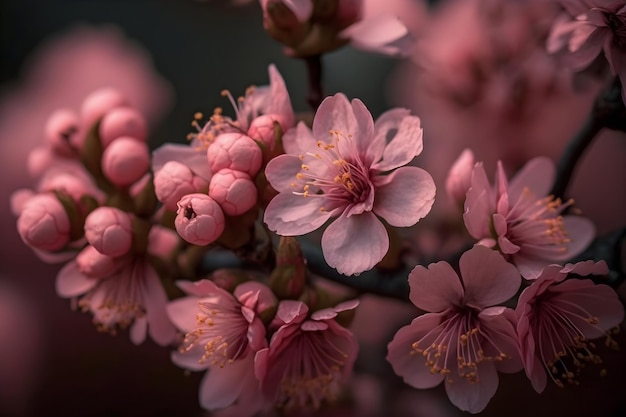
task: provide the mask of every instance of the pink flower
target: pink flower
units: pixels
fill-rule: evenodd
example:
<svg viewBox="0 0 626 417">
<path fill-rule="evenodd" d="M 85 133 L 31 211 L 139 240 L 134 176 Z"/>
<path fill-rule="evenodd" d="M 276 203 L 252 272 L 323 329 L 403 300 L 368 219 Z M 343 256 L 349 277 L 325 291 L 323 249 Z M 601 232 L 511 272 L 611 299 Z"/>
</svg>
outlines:
<svg viewBox="0 0 626 417">
<path fill-rule="evenodd" d="M 193 283 L 182 280 L 177 283 L 189 296 L 170 302 L 167 309 L 170 320 L 186 335 L 180 350 L 172 354 L 172 359 L 177 365 L 194 371 L 207 370 L 200 387 L 199 396 L 201 407 L 211 411 L 227 408 L 239 416 L 250 416 L 257 412 L 263 404 L 259 383 L 254 374 L 254 356 L 257 351 L 267 346 L 265 335 L 265 326 L 257 315 L 276 305 L 276 299 L 269 288 L 260 283 L 251 281 L 239 285 L 232 294 L 220 288 L 212 281 L 202 280 Z"/>
<path fill-rule="evenodd" d="M 132 220 L 129 214 L 116 208 L 105 206 L 97 208 L 88 215 L 85 220 L 85 236 L 88 242 L 97 250 L 104 255 L 112 257 L 118 257 L 124 255 L 130 251 L 133 240 Z"/>
<path fill-rule="evenodd" d="M 247 173 L 240 171 L 228 169 L 222 169 L 213 175 L 209 188 L 209 196 L 215 200 L 220 206 L 226 215 L 233 216 L 241 215 L 254 207 L 257 201 L 257 190 L 255 185 Z"/>
<path fill-rule="evenodd" d="M 473 152 L 466 148 L 451 167 L 446 180 L 446 190 L 449 198 L 459 207 L 463 207 L 465 200 L 467 191 L 471 185 L 471 179 L 475 161 Z"/>
<path fill-rule="evenodd" d="M 175 220 L 175 227 L 180 236 L 188 242 L 197 245 L 207 245 L 217 240 L 224 230 L 225 222 L 223 211 L 217 202 L 207 195 L 198 193 L 184 196 L 178 203 L 178 207 L 177 216 Z"/>
<path fill-rule="evenodd" d="M 387 232 L 378 215 L 392 226 L 405 227 L 415 224 L 429 212 L 434 200 L 435 186 L 431 176 L 419 167 L 403 167 L 422 151 L 422 131 L 419 118 L 402 109 L 396 109 L 386 112 L 374 123 L 371 115 L 363 103 L 356 98 L 351 104 L 343 94 L 324 99 L 315 116 L 312 133 L 303 123 L 285 135 L 283 143 L 288 154 L 275 157 L 266 167 L 266 177 L 279 194 L 268 204 L 264 219 L 269 228 L 281 235 L 290 236 L 303 235 L 319 228 L 332 217 L 339 216 L 323 233 L 322 247 L 327 263 L 342 273 L 348 275 L 361 273 L 375 266 L 387 252 L 389 245 Z"/>
<path fill-rule="evenodd" d="M 619 77 L 622 82 L 622 96 L 626 101 L 626 0 L 586 0 L 584 1 L 562 1 L 568 12 L 573 13 L 570 18 L 564 17 L 556 20 L 547 43 L 548 51 L 554 53 L 566 48 L 568 54 L 568 62 L 573 69 L 581 70 L 587 67 L 603 52 L 612 72 Z"/>
<path fill-rule="evenodd" d="M 592 222 L 585 218 L 573 215 L 561 215 L 562 211 L 573 204 L 572 200 L 564 203 L 559 199 L 546 195 L 554 179 L 555 172 L 554 165 L 548 158 L 538 157 L 528 162 L 509 185 L 501 163 L 498 164 L 496 185 L 492 187 L 489 183 L 482 164 L 478 163 L 475 167 L 465 203 L 464 221 L 469 233 L 483 245 L 496 248 L 508 259 L 518 267 L 523 277 L 527 279 L 536 279 L 546 265 L 568 260 L 580 253 L 586 248 L 595 236 L 595 230 Z"/>
<path fill-rule="evenodd" d="M 273 148 L 273 137 L 269 138 L 265 135 L 259 135 L 258 126 L 254 124 L 255 119 L 263 116 L 267 116 L 279 123 L 283 131 L 288 130 L 294 124 L 294 115 L 287 89 L 283 79 L 275 65 L 271 64 L 268 69 L 270 80 L 270 86 L 252 87 L 247 90 L 245 96 L 236 101 L 228 90 L 222 91 L 222 95 L 228 97 L 237 117 L 222 116 L 222 108 L 217 108 L 207 122 L 201 128 L 198 122 L 203 116 L 198 113 L 193 123 L 199 132 L 190 134 L 188 138 L 192 141 L 192 146 L 199 148 L 206 148 L 222 133 L 237 133 L 249 136 L 253 139 L 263 141 L 268 148 Z M 263 118 L 263 125 L 267 122 L 267 118 Z M 264 142 L 271 139 L 271 143 Z"/>
<path fill-rule="evenodd" d="M 358 305 L 357 301 L 344 302 L 335 307 L 316 311 L 309 316 L 308 308 L 302 301 L 284 300 L 279 304 L 274 323 L 281 325 L 273 335 L 267 348 L 259 350 L 255 359 L 255 370 L 257 378 L 261 381 L 261 388 L 265 397 L 275 405 L 287 411 L 304 411 L 317 410 L 323 402 L 335 400 L 340 392 L 342 386 L 350 376 L 358 351 L 358 343 L 355 336 L 348 330 L 339 325 L 334 319 L 339 312 L 354 309 Z"/>
<path fill-rule="evenodd" d="M 428 269 L 417 265 L 409 275 L 410 299 L 419 308 L 428 312 L 413 320 L 411 324 L 400 329 L 388 346 L 387 358 L 396 373 L 408 384 L 416 388 L 431 388 L 445 381 L 445 388 L 450 401 L 461 410 L 477 413 L 483 410 L 497 390 L 498 382 L 498 372 L 518 372 L 522 367 L 513 319 L 513 310 L 497 305 L 514 296 L 520 285 L 520 276 L 514 266 L 506 262 L 500 254 L 487 248 L 477 245 L 461 256 L 459 263 L 461 279 L 448 263 L 442 261 L 429 265 Z"/>
<path fill-rule="evenodd" d="M 94 317 L 93 321 L 99 331 L 116 334 L 118 328 L 125 329 L 130 326 L 130 339 L 135 344 L 142 344 L 148 334 L 155 343 L 164 346 L 174 341 L 175 329 L 167 317 L 165 310 L 168 299 L 157 272 L 147 259 L 137 254 L 131 254 L 117 259 L 115 271 L 109 275 L 101 277 L 99 273 L 91 274 L 97 270 L 90 269 L 89 264 L 80 263 L 76 260 L 70 262 L 61 269 L 57 277 L 56 286 L 57 294 L 62 297 L 71 298 L 79 297 L 78 306 L 84 311 L 90 311 Z"/>
<path fill-rule="evenodd" d="M 549 375 L 556 385 L 563 387 L 564 383 L 577 384 L 576 378 L 582 367 L 589 363 L 600 364 L 602 359 L 594 352 L 595 345 L 589 340 L 607 336 L 607 346 L 615 347 L 615 342 L 611 339 L 610 330 L 621 323 L 624 317 L 624 308 L 618 296 L 611 287 L 601 284 L 597 285 L 588 279 L 567 279 L 570 273 L 584 276 L 592 274 L 605 274 L 609 271 L 605 262 L 586 261 L 564 266 L 552 265 L 546 267 L 536 281 L 523 291 L 519 298 L 516 310 L 518 321 L 517 327 L 526 374 L 531 381 L 533 388 L 540 393 L 545 389 Z"/>
</svg>

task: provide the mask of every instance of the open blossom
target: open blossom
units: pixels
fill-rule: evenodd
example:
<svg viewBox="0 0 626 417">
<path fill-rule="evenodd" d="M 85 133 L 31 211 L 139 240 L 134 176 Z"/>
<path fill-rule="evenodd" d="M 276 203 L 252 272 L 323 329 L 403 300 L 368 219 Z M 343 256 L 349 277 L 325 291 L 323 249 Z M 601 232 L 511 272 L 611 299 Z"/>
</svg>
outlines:
<svg viewBox="0 0 626 417">
<path fill-rule="evenodd" d="M 265 336 L 265 327 L 258 314 L 276 305 L 276 299 L 269 288 L 261 283 L 251 281 L 238 285 L 232 294 L 217 286 L 213 281 L 201 280 L 196 282 L 178 281 L 178 286 L 186 292 L 189 296 L 170 302 L 167 309 L 169 317 L 179 330 L 185 333 L 185 338 L 179 350 L 172 354 L 172 359 L 177 365 L 194 371 L 207 370 L 200 387 L 199 396 L 201 406 L 208 410 L 218 410 L 228 407 L 233 415 L 250 416 L 257 412 L 263 404 L 259 383 L 254 374 L 254 357 L 256 352 L 268 345 Z"/>
<path fill-rule="evenodd" d="M 416 388 L 432 388 L 445 381 L 445 388 L 450 401 L 462 410 L 477 413 L 483 410 L 497 390 L 498 382 L 497 371 L 510 373 L 520 371 L 522 366 L 513 319 L 513 310 L 497 305 L 506 301 L 517 293 L 521 281 L 518 271 L 495 251 L 476 245 L 461 256 L 459 264 L 461 279 L 447 262 L 436 262 L 428 267 L 416 266 L 409 276 L 410 299 L 419 308 L 427 312 L 399 330 L 388 346 L 388 359 L 396 373 L 408 384 Z"/>
<path fill-rule="evenodd" d="M 125 329 L 130 327 L 130 340 L 136 344 L 142 344 L 148 334 L 155 343 L 164 346 L 174 341 L 175 329 L 168 319 L 165 311 L 168 299 L 157 272 L 146 257 L 131 253 L 116 259 L 113 265 L 106 255 L 98 256 L 90 249 L 84 249 L 78 257 L 65 265 L 59 272 L 56 283 L 56 289 L 59 296 L 69 298 L 78 298 L 78 305 L 83 311 L 92 313 L 94 323 L 98 330 L 115 334 L 118 328 Z M 149 233 L 149 240 L 164 238 L 161 233 Z M 149 242 L 148 248 L 159 246 L 157 242 Z M 160 252 L 151 253 L 149 249 L 148 254 L 156 256 L 165 256 Z M 154 225 L 165 233 L 174 233 Z"/>
<path fill-rule="evenodd" d="M 484 245 L 497 248 L 505 257 L 517 266 L 524 279 L 536 279 L 546 265 L 566 261 L 582 252 L 594 238 L 595 230 L 592 222 L 580 216 L 560 214 L 574 201 L 563 202 L 552 196 L 546 196 L 553 182 L 555 174 L 554 164 L 547 158 L 540 157 L 529 161 L 509 184 L 501 163 L 498 164 L 496 186 L 489 184 L 485 171 L 481 163 L 476 164 L 472 175 L 471 186 L 467 193 L 464 217 L 465 224 L 470 234 Z"/>
<path fill-rule="evenodd" d="M 556 19 L 547 46 L 549 52 L 567 51 L 567 62 L 574 70 L 581 70 L 587 67 L 603 52 L 613 74 L 617 75 L 622 83 L 622 98 L 626 100 L 626 36 L 626 0 L 563 0 L 562 2 L 565 8 L 570 15 Z"/>
<path fill-rule="evenodd" d="M 267 180 L 280 193 L 268 204 L 264 219 L 269 228 L 284 236 L 303 235 L 319 228 L 329 219 L 337 217 L 323 233 L 322 246 L 326 262 L 345 275 L 358 274 L 375 266 L 388 251 L 389 241 L 387 232 L 378 215 L 392 226 L 403 227 L 414 225 L 429 212 L 434 201 L 435 185 L 430 175 L 420 168 L 404 166 L 422 152 L 422 131 L 419 118 L 402 109 L 393 109 L 383 114 L 375 123 L 365 105 L 357 98 L 350 103 L 343 94 L 324 99 L 315 116 L 312 133 L 303 123 L 283 137 L 283 145 L 288 154 L 279 156 L 270 161 L 266 169 Z"/>
<path fill-rule="evenodd" d="M 348 301 L 331 308 L 319 310 L 309 315 L 308 307 L 302 301 L 284 300 L 279 304 L 274 324 L 280 325 L 279 329 L 273 334 L 268 347 L 260 350 L 255 357 L 255 370 L 257 378 L 261 381 L 261 388 L 266 398 L 276 406 L 288 412 L 318 410 L 323 403 L 335 400 L 340 392 L 343 384 L 350 377 L 358 351 L 358 343 L 356 337 L 347 329 L 339 325 L 335 320 L 338 313 L 356 308 L 358 301 Z"/>
<path fill-rule="evenodd" d="M 518 322 L 517 327 L 526 374 L 531 381 L 533 388 L 540 393 L 545 389 L 549 377 L 557 385 L 562 387 L 566 384 L 577 384 L 578 373 L 587 363 L 600 364 L 603 360 L 594 352 L 595 344 L 590 340 L 606 336 L 606 346 L 615 347 L 615 342 L 611 339 L 610 330 L 621 323 L 624 317 L 624 308 L 616 292 L 610 286 L 601 284 L 597 285 L 590 279 L 567 279 L 569 273 L 584 276 L 592 274 L 605 274 L 609 271 L 605 262 L 586 261 L 564 266 L 552 265 L 545 268 L 539 278 L 523 291 L 519 298 L 516 310 Z"/>
</svg>

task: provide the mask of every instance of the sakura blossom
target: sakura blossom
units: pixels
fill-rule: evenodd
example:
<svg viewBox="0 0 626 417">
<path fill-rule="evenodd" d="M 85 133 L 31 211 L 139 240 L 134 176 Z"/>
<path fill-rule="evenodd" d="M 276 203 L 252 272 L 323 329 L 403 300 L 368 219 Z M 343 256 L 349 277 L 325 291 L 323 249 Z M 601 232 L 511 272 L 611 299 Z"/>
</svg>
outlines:
<svg viewBox="0 0 626 417">
<path fill-rule="evenodd" d="M 337 399 L 343 384 L 349 379 L 358 351 L 358 344 L 354 335 L 347 329 L 338 324 L 335 319 L 339 313 L 353 309 L 358 305 L 358 301 L 347 301 L 332 308 L 328 308 L 309 313 L 309 308 L 302 301 L 284 300 L 279 303 L 274 322 L 279 328 L 272 336 L 268 347 L 258 351 L 255 358 L 255 374 L 261 382 L 261 389 L 267 400 L 286 412 L 310 412 L 318 409 L 327 402 Z"/>
<path fill-rule="evenodd" d="M 444 382 L 447 395 L 452 403 L 460 409 L 474 414 L 482 411 L 496 392 L 498 385 L 498 372 L 512 373 L 521 370 L 522 366 L 517 339 L 513 309 L 498 305 L 515 296 L 521 281 L 518 271 L 497 252 L 479 245 L 475 246 L 461 256 L 459 263 L 460 278 L 448 262 L 442 261 L 431 264 L 427 268 L 417 265 L 409 275 L 410 295 L 411 302 L 426 312 L 398 331 L 388 346 L 387 358 L 396 373 L 409 385 L 421 389 L 434 387 Z"/>
<path fill-rule="evenodd" d="M 196 282 L 180 281 L 176 284 L 186 292 L 187 296 L 169 303 L 167 310 L 170 318 L 179 330 L 185 333 L 185 338 L 178 351 L 173 352 L 172 361 L 179 366 L 195 371 L 206 370 L 199 392 L 199 400 L 202 407 L 211 411 L 227 408 L 229 412 L 237 413 L 241 416 L 251 416 L 258 412 L 264 404 L 259 384 L 254 373 L 254 357 L 256 352 L 267 346 L 265 326 L 258 315 L 276 305 L 276 299 L 269 288 L 258 282 L 248 282 L 238 285 L 232 294 L 217 286 L 213 281 L 201 280 Z"/>
<path fill-rule="evenodd" d="M 509 260 L 516 265 L 525 279 L 536 279 L 546 265 L 569 260 L 584 250 L 594 238 L 595 230 L 592 221 L 577 215 L 562 215 L 563 211 L 573 204 L 573 200 L 563 201 L 556 197 L 547 195 L 555 174 L 554 164 L 547 158 L 539 157 L 529 161 L 509 184 L 503 165 L 499 163 L 494 187 L 489 183 L 483 165 L 479 163 L 475 165 L 465 203 L 464 221 L 468 231 L 481 244 L 498 250 Z"/>
<path fill-rule="evenodd" d="M 324 231 L 321 244 L 327 263 L 345 275 L 357 274 L 372 268 L 384 257 L 389 247 L 388 234 L 378 215 L 391 226 L 404 227 L 413 225 L 429 213 L 435 197 L 435 185 L 430 175 L 421 168 L 405 165 L 422 152 L 422 131 L 419 118 L 411 115 L 404 109 L 395 109 L 382 114 L 375 124 L 366 106 L 357 98 L 350 103 L 344 94 L 339 94 L 324 99 L 315 116 L 312 131 L 302 124 L 284 136 L 283 145 L 287 154 L 278 156 L 268 163 L 265 173 L 269 182 L 279 193 L 267 206 L 263 219 L 269 228 L 280 235 L 291 236 L 303 235 L 319 228 L 329 219 L 337 217 Z"/>
<path fill-rule="evenodd" d="M 577 71 L 587 68 L 602 53 L 608 62 L 611 72 L 618 77 L 624 86 L 624 78 L 626 74 L 626 1 L 622 0 L 583 0 L 570 1 L 562 0 L 561 2 L 568 13 L 555 21 L 547 45 L 548 51 L 554 53 L 564 50 L 567 55 L 567 64 Z M 622 87 L 622 98 L 626 100 L 626 87 Z"/>
<path fill-rule="evenodd" d="M 549 379 L 561 388 L 571 384 L 579 385 L 579 372 L 588 364 L 602 365 L 602 361 L 592 340 L 606 336 L 606 345 L 615 348 L 616 344 L 612 337 L 612 329 L 619 325 L 624 317 L 624 307 L 617 294 L 612 288 L 604 284 L 596 284 L 590 279 L 576 279 L 569 274 L 582 276 L 607 274 L 608 268 L 605 262 L 586 261 L 573 264 L 547 266 L 538 278 L 520 295 L 516 309 L 517 325 L 525 371 L 535 390 L 540 393 L 544 391 Z"/>
</svg>

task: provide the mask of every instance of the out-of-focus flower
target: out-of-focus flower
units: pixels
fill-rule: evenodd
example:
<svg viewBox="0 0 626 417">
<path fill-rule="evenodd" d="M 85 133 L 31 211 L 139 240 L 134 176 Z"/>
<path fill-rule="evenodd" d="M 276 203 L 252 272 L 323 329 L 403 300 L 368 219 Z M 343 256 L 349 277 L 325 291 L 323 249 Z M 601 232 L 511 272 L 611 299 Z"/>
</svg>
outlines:
<svg viewBox="0 0 626 417">
<path fill-rule="evenodd" d="M 264 27 L 271 36 L 285 46 L 287 54 L 300 57 L 316 55 L 332 51 L 348 43 L 360 49 L 391 55 L 399 55 L 406 54 L 412 45 L 413 38 L 399 18 L 391 15 L 387 9 L 385 13 L 364 17 L 364 0 L 261 0 L 264 17 Z"/>
<path fill-rule="evenodd" d="M 467 191 L 471 185 L 472 172 L 475 162 L 473 152 L 467 148 L 461 154 L 450 169 L 446 182 L 446 190 L 449 198 L 456 203 L 456 206 L 463 207 L 465 200 Z"/>
<path fill-rule="evenodd" d="M 147 172 L 150 166 L 150 152 L 146 143 L 133 138 L 124 136 L 126 137 L 119 137 L 112 141 L 104 151 L 102 155 L 102 170 L 105 176 L 113 183 L 118 186 L 128 186 L 137 181 Z"/>
<path fill-rule="evenodd" d="M 603 52 L 612 73 L 619 77 L 622 84 L 622 97 L 626 102 L 626 0 L 562 0 L 565 9 L 572 14 L 568 16 L 562 16 L 555 21 L 547 45 L 548 51 L 554 53 L 566 49 L 567 57 L 567 63 L 575 70 L 581 70 L 586 68 Z"/>
<path fill-rule="evenodd" d="M 260 314 L 276 305 L 277 301 L 269 288 L 258 282 L 248 282 L 238 285 L 232 294 L 219 287 L 212 281 L 203 280 L 193 283 L 182 280 L 177 283 L 189 296 L 170 302 L 167 309 L 169 317 L 179 330 L 185 333 L 185 338 L 179 350 L 172 353 L 172 359 L 177 365 L 193 371 L 207 370 L 200 387 L 199 398 L 202 407 L 211 411 L 225 409 L 239 416 L 250 416 L 259 411 L 263 404 L 259 383 L 254 374 L 254 357 L 256 352 L 267 346 L 265 326 L 259 317 Z"/>
<path fill-rule="evenodd" d="M 225 224 L 224 214 L 219 204 L 213 199 L 205 194 L 194 193 L 184 196 L 179 202 L 175 226 L 177 231 L 181 237 L 190 243 L 197 245 L 207 245 L 217 240 L 224 230 Z"/>
<path fill-rule="evenodd" d="M 323 232 L 322 247 L 326 261 L 345 275 L 358 274 L 375 266 L 388 251 L 389 241 L 386 229 L 377 216 L 381 217 L 394 227 L 412 226 L 429 213 L 434 200 L 435 186 L 430 175 L 419 167 L 403 167 L 422 151 L 422 131 L 419 118 L 402 109 L 394 109 L 385 113 L 374 123 L 371 115 L 363 103 L 357 98 L 350 103 L 343 94 L 324 99 L 315 116 L 312 132 L 302 123 L 284 136 L 283 145 L 288 154 L 276 157 L 267 165 L 266 174 L 269 182 L 280 193 L 268 204 L 264 219 L 269 228 L 281 235 L 290 236 L 303 235 L 319 228 L 330 218 L 340 216 Z"/>
<path fill-rule="evenodd" d="M 409 276 L 410 298 L 415 305 L 427 313 L 416 318 L 408 325 L 400 329 L 388 346 L 388 359 L 396 373 L 408 384 L 416 388 L 432 388 L 444 381 L 447 394 L 451 402 L 461 410 L 477 413 L 484 409 L 497 390 L 498 384 L 498 372 L 516 372 L 522 369 L 514 322 L 514 315 L 512 309 L 496 306 L 514 296 L 520 285 L 520 276 L 514 266 L 506 262 L 500 254 L 487 248 L 477 245 L 461 256 L 459 263 L 461 279 L 447 262 L 437 262 L 426 268 L 417 265 Z"/>
<path fill-rule="evenodd" d="M 554 164 L 547 158 L 538 157 L 528 162 L 509 184 L 501 163 L 498 164 L 496 186 L 489 183 L 482 163 L 476 164 L 465 203 L 464 221 L 469 233 L 487 247 L 495 247 L 508 259 L 517 266 L 524 279 L 536 279 L 546 265 L 566 261 L 580 253 L 588 246 L 595 236 L 595 229 L 592 222 L 580 216 L 560 214 L 574 201 L 563 202 L 552 196 L 546 196 L 553 183 L 555 174 Z"/>
<path fill-rule="evenodd" d="M 356 308 L 358 301 L 344 302 L 334 307 L 315 311 L 309 317 L 309 309 L 302 301 L 284 300 L 279 304 L 274 324 L 280 326 L 273 335 L 267 348 L 259 350 L 255 359 L 255 374 L 261 382 L 261 389 L 267 400 L 288 412 L 305 412 L 319 409 L 323 403 L 337 399 L 342 387 L 350 376 L 358 351 L 358 343 L 354 335 L 347 329 L 339 325 L 335 320 L 338 313 Z"/>
<path fill-rule="evenodd" d="M 108 112 L 102 119 L 99 128 L 100 139 L 104 147 L 107 147 L 113 140 L 124 136 L 131 137 L 140 141 L 147 141 L 147 125 L 145 119 L 137 110 L 130 107 L 118 107 Z"/>
<path fill-rule="evenodd" d="M 567 384 L 576 384 L 579 371 L 588 363 L 599 364 L 603 361 L 594 350 L 595 346 L 590 340 L 606 336 L 606 345 L 614 348 L 615 342 L 611 339 L 610 330 L 621 323 L 624 317 L 624 308 L 615 291 L 607 285 L 596 285 L 589 279 L 567 279 L 569 274 L 575 274 L 581 276 L 605 274 L 609 271 L 605 262 L 586 261 L 564 266 L 552 265 L 545 268 L 537 280 L 521 293 L 516 309 L 518 321 L 517 327 L 526 374 L 531 381 L 533 388 L 540 393 L 545 389 L 549 377 L 556 385 L 563 387 Z"/>
</svg>

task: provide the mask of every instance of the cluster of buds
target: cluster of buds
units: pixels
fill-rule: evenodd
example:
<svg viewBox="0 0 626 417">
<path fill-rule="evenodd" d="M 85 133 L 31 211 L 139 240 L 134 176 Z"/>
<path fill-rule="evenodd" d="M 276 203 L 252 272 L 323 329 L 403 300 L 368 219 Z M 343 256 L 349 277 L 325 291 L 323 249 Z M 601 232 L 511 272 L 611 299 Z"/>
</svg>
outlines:
<svg viewBox="0 0 626 417">
<path fill-rule="evenodd" d="M 166 270 L 162 268 L 157 272 L 153 258 L 166 259 L 176 252 L 180 240 L 173 231 L 159 225 L 156 213 L 157 204 L 149 174 L 150 154 L 147 143 L 148 129 L 144 117 L 132 107 L 121 93 L 112 89 L 102 89 L 94 92 L 84 100 L 79 114 L 67 109 L 59 110 L 52 114 L 44 129 L 45 145 L 33 151 L 29 159 L 29 169 L 38 182 L 34 190 L 18 190 L 12 198 L 13 210 L 18 217 L 17 228 L 22 239 L 46 262 L 67 262 L 57 276 L 57 291 L 60 296 L 78 299 L 77 306 L 94 314 L 94 322 L 100 330 L 115 333 L 117 329 L 132 326 L 131 339 L 138 344 L 145 339 L 149 324 L 149 334 L 158 343 L 164 345 L 173 341 L 174 329 L 165 316 L 166 295 L 158 272 L 164 275 Z"/>
<path fill-rule="evenodd" d="M 176 211 L 175 227 L 181 237 L 191 244 L 203 246 L 217 242 L 230 248 L 241 246 L 249 240 L 247 231 L 257 218 L 259 202 L 267 201 L 263 169 L 274 154 L 280 152 L 282 132 L 294 124 L 294 115 L 284 82 L 273 64 L 269 67 L 270 83 L 269 87 L 249 88 L 245 97 L 240 97 L 236 103 L 228 91 L 224 91 L 223 95 L 228 96 L 236 112 L 236 118 L 224 117 L 219 107 L 204 125 L 199 125 L 203 115 L 197 113 L 192 125 L 197 128 L 197 133 L 190 134 L 191 146 L 169 144 L 155 150 L 153 162 L 155 194 L 167 211 Z"/>
</svg>

